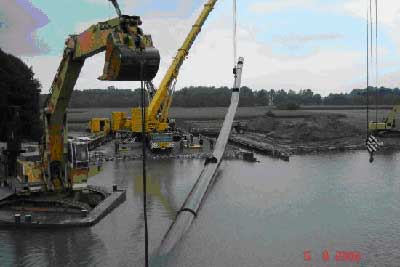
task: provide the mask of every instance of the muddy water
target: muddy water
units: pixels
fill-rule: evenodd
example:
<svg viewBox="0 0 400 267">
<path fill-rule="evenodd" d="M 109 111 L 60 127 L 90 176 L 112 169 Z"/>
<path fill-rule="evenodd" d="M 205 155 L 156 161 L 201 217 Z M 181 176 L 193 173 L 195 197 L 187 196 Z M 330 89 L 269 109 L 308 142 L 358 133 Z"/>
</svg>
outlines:
<svg viewBox="0 0 400 267">
<path fill-rule="evenodd" d="M 176 248 L 165 258 L 153 258 L 153 266 L 396 266 L 400 265 L 400 154 L 383 155 L 378 157 L 373 165 L 368 164 L 368 155 L 361 152 L 352 153 L 295 157 L 288 163 L 259 156 L 261 162 L 256 164 L 233 161 L 222 163 L 220 174 L 200 212 L 199 216 Z M 143 266 L 143 224 L 140 162 L 106 162 L 104 172 L 90 183 L 111 185 L 115 183 L 127 188 L 127 201 L 94 227 L 87 229 L 18 231 L 0 230 L 0 266 Z M 149 176 L 149 218 L 151 253 L 156 250 L 182 202 L 200 172 L 202 165 L 201 160 L 164 160 L 150 163 Z M 335 261 L 335 252 L 344 250 L 361 252 L 362 264 L 342 264 Z M 311 250 L 312 264 L 304 261 L 304 250 Z M 325 265 L 321 255 L 323 250 L 329 250 L 330 259 Z"/>
</svg>

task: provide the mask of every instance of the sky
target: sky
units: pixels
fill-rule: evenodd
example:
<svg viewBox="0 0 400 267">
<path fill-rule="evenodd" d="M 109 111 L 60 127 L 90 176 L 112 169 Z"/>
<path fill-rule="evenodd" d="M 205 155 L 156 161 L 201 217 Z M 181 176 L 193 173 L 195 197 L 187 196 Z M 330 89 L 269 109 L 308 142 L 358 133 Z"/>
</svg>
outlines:
<svg viewBox="0 0 400 267">
<path fill-rule="evenodd" d="M 366 87 L 366 17 L 368 0 L 237 0 L 238 10 L 238 55 L 245 57 L 242 84 L 255 89 L 311 89 L 323 95 L 338 92 L 349 92 L 354 88 Z M 78 34 L 93 24 L 115 17 L 115 12 L 108 0 L 0 0 L 0 47 L 7 52 L 18 56 L 32 68 L 42 85 L 42 92 L 48 92 L 61 59 L 65 40 L 69 34 Z M 231 86 L 233 82 L 232 0 L 219 0 L 192 48 L 187 59 L 183 65 L 178 79 L 177 88 L 193 85 L 222 86 Z M 158 85 L 176 52 L 207 0 L 118 0 L 123 13 L 142 16 L 144 32 L 151 34 L 155 45 L 160 51 L 161 57 L 160 71 L 153 82 Z M 371 66 L 371 83 L 378 86 L 399 87 L 400 75 L 400 0 L 378 0 L 378 76 Z M 120 88 L 139 88 L 138 82 L 107 82 L 96 80 L 101 74 L 104 62 L 104 52 L 86 60 L 85 65 L 74 89 L 106 88 L 111 85 Z"/>
</svg>

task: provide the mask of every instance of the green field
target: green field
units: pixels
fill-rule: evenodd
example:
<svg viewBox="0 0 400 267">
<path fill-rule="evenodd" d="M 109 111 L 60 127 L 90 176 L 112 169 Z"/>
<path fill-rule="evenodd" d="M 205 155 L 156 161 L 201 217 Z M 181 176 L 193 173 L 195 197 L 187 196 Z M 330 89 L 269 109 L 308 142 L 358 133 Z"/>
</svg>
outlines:
<svg viewBox="0 0 400 267">
<path fill-rule="evenodd" d="M 352 109 L 348 106 L 342 106 L 339 110 L 337 105 L 334 109 L 328 109 L 328 107 L 317 109 L 311 108 L 293 111 L 281 110 L 272 110 L 277 117 L 298 117 L 314 115 L 313 116 L 332 114 L 341 115 L 342 119 L 360 129 L 364 129 L 366 124 L 366 110 L 362 109 Z M 88 124 L 86 124 L 92 117 L 111 117 L 111 113 L 114 111 L 120 111 L 127 112 L 130 117 L 130 108 L 89 108 L 87 109 L 70 109 L 68 115 L 69 126 L 71 130 L 78 129 L 82 130 Z M 223 107 L 191 108 L 171 108 L 170 117 L 179 120 L 220 120 L 224 118 L 227 108 Z M 270 107 L 240 107 L 237 112 L 236 119 L 249 119 L 251 118 L 265 115 L 270 109 Z M 378 112 L 378 120 L 381 121 L 383 117 L 387 115 L 389 111 L 386 109 L 380 109 Z M 369 120 L 375 120 L 375 110 L 370 110 L 370 115 Z"/>
<path fill-rule="evenodd" d="M 201 120 L 206 119 L 220 119 L 224 118 L 227 108 L 223 107 L 209 107 L 205 108 L 171 108 L 170 115 L 171 118 L 180 119 L 197 119 Z M 90 108 L 86 109 L 70 109 L 68 112 L 68 122 L 73 123 L 86 123 L 90 118 L 97 117 L 106 117 L 110 118 L 113 111 L 120 111 L 127 112 L 129 117 L 130 112 L 130 108 Z M 264 115 L 269 109 L 268 107 L 239 107 L 236 118 L 247 118 Z"/>
</svg>

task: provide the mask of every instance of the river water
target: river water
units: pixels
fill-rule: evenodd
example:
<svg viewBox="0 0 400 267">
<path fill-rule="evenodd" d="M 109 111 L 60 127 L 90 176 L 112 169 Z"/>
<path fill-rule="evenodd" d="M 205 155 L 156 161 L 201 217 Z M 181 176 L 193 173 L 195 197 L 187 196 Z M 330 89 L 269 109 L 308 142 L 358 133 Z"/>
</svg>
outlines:
<svg viewBox="0 0 400 267">
<path fill-rule="evenodd" d="M 373 165 L 368 163 L 368 155 L 363 152 L 294 156 L 289 163 L 257 155 L 261 163 L 250 163 L 239 161 L 226 161 L 221 166 L 218 177 L 201 209 L 200 214 L 176 248 L 165 258 L 152 257 L 152 266 L 352 266 L 400 266 L 400 163 L 400 154 L 378 155 Z M 104 166 L 105 171 L 91 180 L 92 184 L 111 186 L 113 182 L 127 189 L 127 200 L 93 228 L 55 230 L 36 230 L 30 231 L 0 230 L 0 266 L 143 266 L 144 254 L 141 171 L 141 163 L 136 161 L 107 162 Z M 148 205 L 150 237 L 150 252 L 154 254 L 180 206 L 200 173 L 203 164 L 202 160 L 163 160 L 149 162 L 149 194 Z M 355 251 L 361 254 L 361 264 L 339 263 L 335 260 L 335 251 Z M 321 255 L 325 249 L 331 254 L 328 262 L 324 262 Z M 305 250 L 310 251 L 312 258 L 311 263 L 304 260 Z"/>
</svg>

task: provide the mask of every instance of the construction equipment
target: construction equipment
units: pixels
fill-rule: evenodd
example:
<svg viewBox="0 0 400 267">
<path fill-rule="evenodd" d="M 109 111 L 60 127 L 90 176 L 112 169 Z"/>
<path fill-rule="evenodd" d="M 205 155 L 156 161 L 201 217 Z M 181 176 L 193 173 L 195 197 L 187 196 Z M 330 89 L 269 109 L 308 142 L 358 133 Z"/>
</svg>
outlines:
<svg viewBox="0 0 400 267">
<path fill-rule="evenodd" d="M 176 55 L 162 80 L 157 91 L 149 80 L 146 84 L 149 97 L 149 104 L 145 111 L 146 117 L 145 131 L 147 135 L 149 147 L 153 150 L 157 150 L 161 147 L 165 147 L 165 149 L 172 149 L 174 145 L 172 141 L 168 141 L 171 135 L 170 130 L 169 111 L 172 101 L 172 96 L 174 92 L 179 71 L 201 29 L 218 0 L 208 0 L 200 14 Z M 122 117 L 118 117 L 113 112 L 112 120 L 113 130 L 122 130 L 126 129 L 126 126 L 130 126 L 131 132 L 135 135 L 141 135 L 142 129 L 142 118 L 141 107 L 131 109 L 131 124 L 125 124 L 125 128 L 121 123 L 124 119 L 122 118 L 127 118 L 126 114 L 122 115 L 118 113 Z"/>
<path fill-rule="evenodd" d="M 152 98 L 146 111 L 146 132 L 150 132 L 154 131 L 161 132 L 168 130 L 168 121 L 169 109 L 172 102 L 172 97 L 180 68 L 187 57 L 190 49 L 192 46 L 206 20 L 216 4 L 217 0 L 210 0 L 205 4 L 203 9 L 183 43 L 181 47 L 178 51 L 173 61 L 162 80 L 158 89 Z M 134 132 L 141 132 L 141 116 L 140 109 L 137 108 L 132 110 L 132 128 Z"/>
<path fill-rule="evenodd" d="M 396 128 L 396 115 L 400 110 L 400 105 L 395 105 L 389 113 L 387 117 L 381 122 L 369 122 L 368 126 L 369 130 L 377 135 L 387 137 L 399 135 L 400 133 Z"/>
<path fill-rule="evenodd" d="M 111 123 L 109 118 L 92 118 L 89 122 L 88 128 L 92 134 L 94 134 L 99 135 L 97 134 L 109 135 L 111 131 Z"/>
<path fill-rule="evenodd" d="M 154 78 L 159 68 L 160 56 L 158 51 L 154 46 L 150 35 L 145 35 L 140 27 L 142 22 L 139 16 L 132 16 L 122 15 L 115 0 L 112 0 L 119 17 L 95 24 L 79 35 L 71 35 L 66 41 L 66 45 L 60 65 L 56 74 L 50 90 L 50 95 L 46 101 L 43 116 L 45 130 L 41 150 L 40 167 L 43 173 L 42 178 L 46 185 L 46 190 L 80 190 L 85 189 L 89 173 L 88 143 L 77 140 L 67 141 L 66 112 L 74 86 L 86 59 L 102 51 L 106 51 L 106 59 L 103 74 L 99 79 L 117 81 L 148 81 Z"/>
<path fill-rule="evenodd" d="M 132 132 L 131 127 L 131 121 L 132 121 L 131 117 L 127 117 L 127 114 L 124 112 L 112 112 L 111 119 L 111 124 L 112 132 L 114 136 L 118 137 L 121 135 L 131 135 Z"/>
</svg>

